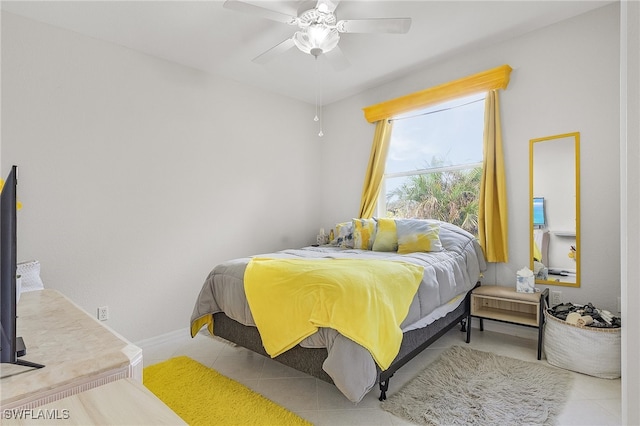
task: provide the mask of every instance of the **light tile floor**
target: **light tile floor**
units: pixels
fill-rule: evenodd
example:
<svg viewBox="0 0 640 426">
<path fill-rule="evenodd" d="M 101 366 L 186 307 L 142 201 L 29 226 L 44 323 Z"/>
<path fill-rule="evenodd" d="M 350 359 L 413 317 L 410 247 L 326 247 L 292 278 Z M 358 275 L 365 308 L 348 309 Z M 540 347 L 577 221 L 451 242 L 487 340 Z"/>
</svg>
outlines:
<svg viewBox="0 0 640 426">
<path fill-rule="evenodd" d="M 318 426 L 327 425 L 405 425 L 409 423 L 381 409 L 378 400 L 379 392 L 376 386 L 359 404 L 354 404 L 345 398 L 334 386 L 299 372 L 270 359 L 201 332 L 195 338 L 151 348 L 143 348 L 144 365 L 150 365 L 180 355 L 185 355 L 245 385 L 294 412 Z M 571 394 L 559 421 L 559 425 L 621 425 L 621 380 L 600 379 L 572 372 L 574 379 Z M 485 330 L 481 332 L 474 328 L 470 345 L 473 348 L 519 359 L 549 365 L 545 360 L 537 361 L 537 342 L 533 340 Z M 445 349 L 453 345 L 464 345 L 465 334 L 456 327 L 399 370 L 391 379 L 388 394 L 392 394 L 417 374 Z"/>
</svg>

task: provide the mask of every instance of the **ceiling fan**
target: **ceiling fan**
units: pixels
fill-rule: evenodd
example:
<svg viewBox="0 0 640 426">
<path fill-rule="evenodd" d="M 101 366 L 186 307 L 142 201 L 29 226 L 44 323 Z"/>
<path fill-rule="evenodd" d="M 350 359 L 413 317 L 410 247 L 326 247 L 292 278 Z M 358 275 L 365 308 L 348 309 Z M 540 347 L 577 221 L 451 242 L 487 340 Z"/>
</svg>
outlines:
<svg viewBox="0 0 640 426">
<path fill-rule="evenodd" d="M 337 20 L 335 11 L 341 0 L 318 0 L 315 7 L 305 10 L 295 16 L 239 0 L 226 0 L 224 4 L 225 8 L 255 15 L 293 26 L 299 27 L 297 31 L 290 37 L 251 60 L 262 65 L 295 46 L 303 52 L 317 57 L 324 54 L 335 69 L 340 70 L 348 67 L 349 63 L 338 46 L 341 33 L 407 33 L 411 25 L 411 18 L 381 18 L 369 19 Z"/>
</svg>

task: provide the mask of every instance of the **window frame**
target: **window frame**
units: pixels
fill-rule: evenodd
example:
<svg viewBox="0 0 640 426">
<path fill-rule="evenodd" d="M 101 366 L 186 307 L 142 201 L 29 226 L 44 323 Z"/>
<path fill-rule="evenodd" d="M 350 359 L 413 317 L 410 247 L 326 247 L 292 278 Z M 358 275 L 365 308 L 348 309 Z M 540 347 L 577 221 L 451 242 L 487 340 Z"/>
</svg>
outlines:
<svg viewBox="0 0 640 426">
<path fill-rule="evenodd" d="M 387 180 L 400 177 L 418 176 L 423 175 L 461 170 L 471 170 L 479 167 L 483 168 L 484 158 L 477 162 L 435 167 L 388 173 L 386 171 L 386 161 L 385 164 L 385 170 L 382 175 L 382 179 L 376 207 L 376 213 L 378 217 L 387 217 Z M 404 112 L 403 114 L 389 120 L 404 120 L 414 118 L 410 113 L 416 113 L 415 118 L 422 115 L 433 114 L 448 111 L 476 102 L 486 102 L 486 97 L 488 92 L 484 91 L 473 93 L 467 93 L 442 101 L 442 103 L 478 95 L 478 99 L 470 102 L 451 106 L 441 110 L 426 111 L 422 113 L 418 113 L 418 111 L 428 109 L 423 106 L 416 107 Z M 391 150 L 393 141 L 393 130 L 392 128 L 388 149 Z M 480 197 L 480 188 L 479 186 L 477 196 Z M 481 137 L 480 144 L 482 148 L 483 142 Z M 485 112 L 483 107 L 482 115 Z"/>
</svg>

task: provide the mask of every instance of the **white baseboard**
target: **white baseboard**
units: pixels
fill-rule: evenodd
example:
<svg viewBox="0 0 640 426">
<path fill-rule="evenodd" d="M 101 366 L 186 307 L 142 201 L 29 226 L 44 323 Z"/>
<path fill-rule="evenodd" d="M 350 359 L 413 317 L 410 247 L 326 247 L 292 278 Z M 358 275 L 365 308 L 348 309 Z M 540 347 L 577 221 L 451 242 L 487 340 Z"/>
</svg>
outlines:
<svg viewBox="0 0 640 426">
<path fill-rule="evenodd" d="M 144 351 L 153 350 L 152 349 L 170 344 L 172 345 L 179 346 L 180 344 L 191 340 L 190 331 L 189 327 L 166 333 L 139 341 L 134 344 L 139 347 Z"/>
</svg>

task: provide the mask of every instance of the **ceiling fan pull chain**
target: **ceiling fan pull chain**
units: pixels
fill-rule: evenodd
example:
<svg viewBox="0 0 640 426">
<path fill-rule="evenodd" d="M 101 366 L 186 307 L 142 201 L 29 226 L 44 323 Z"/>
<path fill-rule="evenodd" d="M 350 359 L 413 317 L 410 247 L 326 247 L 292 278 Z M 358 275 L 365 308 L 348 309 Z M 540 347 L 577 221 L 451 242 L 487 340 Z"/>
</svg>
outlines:
<svg viewBox="0 0 640 426">
<path fill-rule="evenodd" d="M 315 113 L 314 120 L 315 122 L 319 121 L 318 112 L 318 69 L 317 56 L 315 56 L 314 59 L 314 79 L 315 109 Z"/>
<path fill-rule="evenodd" d="M 318 56 L 315 56 L 314 60 L 315 64 L 315 72 L 316 82 L 315 97 L 316 115 L 315 113 L 314 121 L 319 123 L 319 131 L 318 136 L 321 137 L 323 136 L 322 123 L 322 108 L 321 104 L 322 96 L 322 84 L 320 70 L 318 62 Z"/>
</svg>

